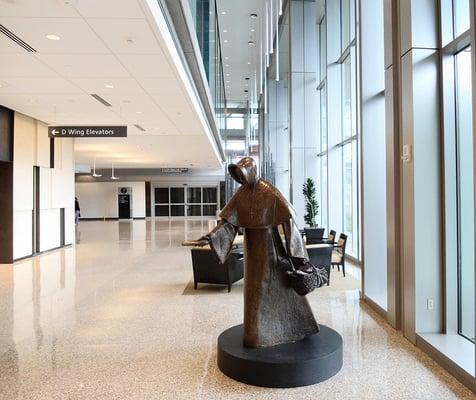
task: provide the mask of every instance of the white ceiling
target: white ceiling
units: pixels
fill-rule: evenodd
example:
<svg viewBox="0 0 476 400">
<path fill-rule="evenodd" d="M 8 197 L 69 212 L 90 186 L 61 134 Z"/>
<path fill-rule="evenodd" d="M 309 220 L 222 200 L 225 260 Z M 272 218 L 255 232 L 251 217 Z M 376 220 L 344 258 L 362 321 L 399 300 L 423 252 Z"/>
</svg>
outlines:
<svg viewBox="0 0 476 400">
<path fill-rule="evenodd" d="M 114 160 L 116 167 L 145 168 L 176 166 L 193 166 L 199 168 L 219 168 L 220 164 L 208 132 L 201 119 L 172 55 L 153 18 L 154 13 L 147 4 L 158 4 L 144 0 L 0 0 L 0 23 L 36 49 L 38 53 L 30 53 L 0 33 L 0 104 L 51 124 L 80 125 L 127 124 L 129 137 L 124 139 L 76 139 L 75 144 L 75 156 L 78 163 L 91 163 L 96 157 L 98 167 L 108 167 Z M 95 93 L 102 97 L 113 106 L 107 108 L 89 95 Z M 58 35 L 61 39 L 56 41 L 47 39 L 48 34 Z M 147 132 L 142 132 L 132 125 L 140 124 Z"/>
</svg>

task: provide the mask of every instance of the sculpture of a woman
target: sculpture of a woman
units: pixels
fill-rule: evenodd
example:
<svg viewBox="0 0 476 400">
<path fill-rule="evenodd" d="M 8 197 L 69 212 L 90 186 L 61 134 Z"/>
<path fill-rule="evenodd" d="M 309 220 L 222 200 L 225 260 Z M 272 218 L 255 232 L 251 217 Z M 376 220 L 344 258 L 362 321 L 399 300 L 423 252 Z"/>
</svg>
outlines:
<svg viewBox="0 0 476 400">
<path fill-rule="evenodd" d="M 266 347 L 300 340 L 317 333 L 319 329 L 307 299 L 303 296 L 299 296 L 287 283 L 286 272 L 289 268 L 288 257 L 305 262 L 308 258 L 303 241 L 295 223 L 293 208 L 276 188 L 265 180 L 258 178 L 255 161 L 250 157 L 245 157 L 237 163 L 230 165 L 228 169 L 231 176 L 242 185 L 220 213 L 221 221 L 211 232 L 193 243 L 199 245 L 209 244 L 220 262 L 224 263 L 232 248 L 233 242 L 239 228 L 244 228 L 244 333 L 243 342 L 246 347 Z M 283 227 L 284 235 L 284 244 L 278 230 L 279 225 Z"/>
</svg>

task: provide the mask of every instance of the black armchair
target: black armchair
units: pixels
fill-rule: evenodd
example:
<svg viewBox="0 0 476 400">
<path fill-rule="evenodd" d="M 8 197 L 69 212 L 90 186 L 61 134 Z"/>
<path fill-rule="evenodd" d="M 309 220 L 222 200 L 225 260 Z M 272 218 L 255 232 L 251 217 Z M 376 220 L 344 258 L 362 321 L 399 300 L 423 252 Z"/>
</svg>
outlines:
<svg viewBox="0 0 476 400">
<path fill-rule="evenodd" d="M 199 247 L 191 249 L 192 262 L 194 278 L 194 289 L 197 289 L 197 283 L 223 284 L 228 286 L 228 292 L 230 292 L 233 283 L 243 278 L 243 256 L 242 252 L 236 251 L 232 251 L 224 264 L 220 264 L 210 248 L 211 247 L 206 246 L 201 248 Z"/>
<path fill-rule="evenodd" d="M 328 280 L 327 285 L 330 286 L 330 276 L 331 262 L 333 249 L 333 245 L 323 245 L 315 244 L 313 245 L 307 245 L 306 247 L 309 257 L 310 261 L 314 266 L 319 267 L 325 267 L 328 276 Z"/>
</svg>

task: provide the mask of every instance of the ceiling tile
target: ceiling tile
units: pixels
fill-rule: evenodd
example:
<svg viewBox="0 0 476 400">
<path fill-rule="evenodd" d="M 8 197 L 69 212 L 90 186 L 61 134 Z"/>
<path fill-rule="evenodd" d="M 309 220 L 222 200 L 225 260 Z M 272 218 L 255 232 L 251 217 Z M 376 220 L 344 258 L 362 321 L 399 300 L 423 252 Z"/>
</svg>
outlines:
<svg viewBox="0 0 476 400">
<path fill-rule="evenodd" d="M 112 55 L 80 55 L 70 54 L 56 55 L 38 54 L 37 57 L 56 71 L 61 75 L 68 78 L 120 78 L 129 77 L 129 74 L 117 59 Z"/>
<path fill-rule="evenodd" d="M 166 77 L 170 78 L 175 76 L 165 56 L 160 54 L 154 55 L 129 55 L 123 54 L 118 56 L 118 58 L 131 74 L 133 76 L 138 79 L 143 78 L 155 78 Z"/>
<path fill-rule="evenodd" d="M 25 77 L 20 78 L 16 77 L 2 79 L 4 80 L 1 81 L 6 83 L 5 87 L 0 89 L 3 93 L 12 93 L 47 94 L 73 94 L 82 93 L 81 89 L 71 83 L 65 79 L 58 77 L 44 77 L 40 79 L 37 78 Z"/>
<path fill-rule="evenodd" d="M 144 16 L 141 8 L 136 0 L 120 0 L 122 1 L 114 0 L 72 0 L 75 7 L 82 16 L 86 18 L 143 18 Z"/>
<path fill-rule="evenodd" d="M 0 78 L 2 79 L 12 77 L 31 77 L 36 78 L 51 77 L 55 77 L 56 73 L 50 68 L 38 60 L 33 53 L 26 53 L 20 54 L 1 54 L 0 71 Z"/>
<path fill-rule="evenodd" d="M 180 88 L 180 85 L 177 85 L 177 81 L 175 79 L 165 78 L 146 78 L 138 77 L 137 79 L 139 83 L 148 93 L 153 94 L 157 94 L 161 95 L 166 94 L 172 94 L 179 93 L 183 96 L 183 93 Z"/>
<path fill-rule="evenodd" d="M 62 17 L 66 18 L 79 17 L 78 13 L 72 5 L 73 4 L 68 4 L 63 0 L 0 0 L 0 16 L 27 17 L 53 17 L 57 18 Z M 79 0 L 71 0 L 70 3 L 76 2 Z"/>
<path fill-rule="evenodd" d="M 92 54 L 106 54 L 110 53 L 103 43 L 83 19 L 71 18 L 67 19 L 51 18 L 0 18 L 1 23 L 40 53 L 48 54 L 67 53 Z M 50 34 L 58 36 L 60 40 L 50 40 L 45 36 Z"/>
<path fill-rule="evenodd" d="M 93 19 L 88 22 L 96 33 L 104 42 L 113 53 L 118 54 L 162 54 L 162 50 L 157 41 L 146 20 L 142 19 L 114 19 Z"/>
<path fill-rule="evenodd" d="M 145 94 L 143 89 L 133 78 L 103 78 L 72 78 L 70 81 L 88 93 L 104 94 L 104 96 L 121 94 L 123 99 L 127 99 L 127 95 Z"/>
</svg>

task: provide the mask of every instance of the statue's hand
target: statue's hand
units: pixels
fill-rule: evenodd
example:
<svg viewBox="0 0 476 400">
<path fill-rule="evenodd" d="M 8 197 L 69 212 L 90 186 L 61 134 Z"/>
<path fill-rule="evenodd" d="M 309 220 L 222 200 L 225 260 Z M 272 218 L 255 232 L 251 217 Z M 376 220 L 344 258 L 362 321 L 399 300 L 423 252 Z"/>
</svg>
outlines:
<svg viewBox="0 0 476 400">
<path fill-rule="evenodd" d="M 196 240 L 190 240 L 182 242 L 182 246 L 186 246 L 201 247 L 205 246 L 209 244 L 209 239 L 206 237 L 202 237 Z"/>
</svg>

